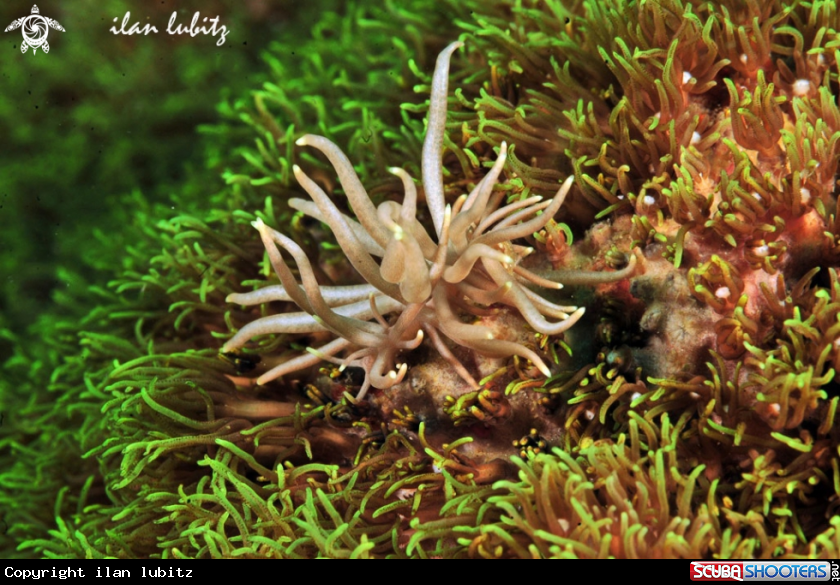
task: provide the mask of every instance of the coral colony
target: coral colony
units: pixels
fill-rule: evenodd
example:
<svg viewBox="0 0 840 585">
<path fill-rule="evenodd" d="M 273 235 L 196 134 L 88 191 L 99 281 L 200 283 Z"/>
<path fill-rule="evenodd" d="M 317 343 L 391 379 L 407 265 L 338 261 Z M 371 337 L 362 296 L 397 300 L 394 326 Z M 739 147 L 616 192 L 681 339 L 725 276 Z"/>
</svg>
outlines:
<svg viewBox="0 0 840 585">
<path fill-rule="evenodd" d="M 54 411 L 91 413 L 74 437 L 83 448 L 85 477 L 58 493 L 49 527 L 18 528 L 21 555 L 151 557 L 474 557 L 837 558 L 840 554 L 840 433 L 836 371 L 840 363 L 840 216 L 836 192 L 840 154 L 840 14 L 834 2 L 708 2 L 596 0 L 580 2 L 452 2 L 461 36 L 438 37 L 446 25 L 422 18 L 421 6 L 368 8 L 324 17 L 308 42 L 294 42 L 300 78 L 268 83 L 237 115 L 257 132 L 256 145 L 226 175 L 229 187 L 202 218 L 183 215 L 162 223 L 150 239 L 151 270 L 128 272 L 114 282 L 110 306 L 93 313 L 81 335 L 85 359 L 66 359 L 49 381 L 66 396 Z M 346 55 L 381 55 L 385 47 L 396 47 L 385 61 L 341 60 Z M 283 64 L 269 56 L 273 70 L 283 78 Z M 345 69 L 324 70 L 329 58 Z"/>
</svg>

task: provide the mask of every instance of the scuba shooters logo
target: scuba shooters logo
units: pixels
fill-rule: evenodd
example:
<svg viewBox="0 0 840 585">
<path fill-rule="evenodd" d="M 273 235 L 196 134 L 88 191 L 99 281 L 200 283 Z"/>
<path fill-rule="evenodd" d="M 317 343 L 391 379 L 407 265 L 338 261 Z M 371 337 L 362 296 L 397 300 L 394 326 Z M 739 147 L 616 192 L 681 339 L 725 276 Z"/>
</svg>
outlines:
<svg viewBox="0 0 840 585">
<path fill-rule="evenodd" d="M 798 582 L 840 581 L 840 564 L 836 561 L 799 560 L 791 561 L 692 561 L 690 568 L 690 580 L 695 581 L 753 581 Z"/>
<path fill-rule="evenodd" d="M 28 48 L 32 48 L 33 56 L 39 47 L 44 53 L 48 53 L 50 48 L 47 39 L 48 33 L 50 28 L 62 32 L 66 31 L 56 20 L 40 15 L 37 5 L 33 5 L 30 15 L 14 20 L 3 32 L 7 32 L 21 28 L 23 39 L 21 46 L 21 52 L 25 54 Z"/>
</svg>

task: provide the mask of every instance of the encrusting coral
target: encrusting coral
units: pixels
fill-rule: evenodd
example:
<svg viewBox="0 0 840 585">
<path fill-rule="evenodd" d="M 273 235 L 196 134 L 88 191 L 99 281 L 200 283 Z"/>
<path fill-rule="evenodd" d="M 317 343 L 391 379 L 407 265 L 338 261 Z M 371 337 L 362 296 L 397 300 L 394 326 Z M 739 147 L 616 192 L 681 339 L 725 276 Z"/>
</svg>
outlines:
<svg viewBox="0 0 840 585">
<path fill-rule="evenodd" d="M 58 405 L 38 406 L 39 417 L 85 415 L 82 432 L 62 431 L 62 446 L 74 438 L 86 453 L 84 472 L 56 496 L 56 527 L 18 515 L 12 530 L 26 538 L 18 554 L 102 557 L 410 557 L 837 558 L 840 554 L 840 435 L 836 373 L 840 363 L 840 212 L 836 191 L 840 136 L 840 12 L 831 1 L 719 2 L 603 0 L 576 2 L 452 0 L 445 22 L 419 4 L 366 7 L 343 18 L 326 13 L 311 42 L 278 48 L 271 59 L 278 78 L 290 77 L 277 61 L 294 50 L 314 71 L 307 80 L 264 86 L 238 113 L 259 138 L 225 177 L 231 185 L 203 218 L 177 216 L 151 231 L 137 265 L 157 246 L 152 270 L 131 269 L 118 279 L 82 327 L 82 355 L 65 359 L 45 384 L 63 396 Z M 355 57 L 380 54 L 393 37 L 395 62 L 383 68 Z M 462 53 L 437 34 L 454 20 L 464 33 Z M 318 55 L 349 59 L 342 72 L 325 71 Z M 18 486 L 25 460 L 0 477 L 7 489 Z M 413 101 L 408 78 L 431 104 L 405 103 L 397 117 L 392 103 Z M 62 356 L 72 352 L 65 330 L 53 336 Z M 453 63 L 434 68 L 426 57 L 443 52 Z M 31 451 L 26 433 L 3 444 Z M 50 466 L 37 458 L 30 475 L 45 476 Z"/>
<path fill-rule="evenodd" d="M 545 335 L 559 335 L 580 319 L 585 309 L 554 304 L 523 285 L 530 284 L 558 290 L 562 285 L 535 274 L 518 263 L 534 249 L 512 243 L 543 229 L 558 211 L 571 186 L 572 178 L 567 179 L 552 199 L 544 203 L 539 195 L 500 207 L 504 192 L 492 193 L 505 162 L 507 146 L 503 143 L 494 166 L 469 194 L 461 196 L 451 209 L 444 201 L 441 164 L 450 56 L 462 43 L 452 43 L 439 56 L 433 77 L 428 124 L 422 159 L 425 198 L 438 240 L 436 244 L 416 218 L 417 190 L 410 176 L 400 168 L 389 169 L 402 180 L 406 194 L 402 205 L 387 200 L 375 209 L 346 156 L 329 139 L 307 135 L 296 141 L 299 146 L 314 146 L 323 152 L 335 167 L 358 221 L 343 215 L 322 189 L 296 165 L 293 173 L 315 203 L 292 199 L 289 206 L 328 224 L 351 264 L 368 284 L 340 287 L 320 287 L 303 250 L 294 241 L 257 220 L 253 225 L 259 230 L 273 267 L 282 284 L 246 294 L 232 294 L 226 300 L 246 305 L 293 300 L 304 312 L 264 317 L 242 328 L 221 350 L 226 353 L 236 350 L 254 335 L 332 331 L 338 339 L 277 366 L 258 377 L 259 385 L 315 364 L 349 348 L 353 352 L 336 363 L 364 368 L 365 380 L 356 399 L 362 399 L 370 386 L 385 390 L 403 381 L 408 365 L 395 363 L 398 351 L 416 348 L 427 334 L 436 349 L 473 388 L 479 385 L 442 340 L 439 332 L 458 345 L 489 355 L 503 357 L 516 355 L 531 361 L 547 378 L 551 372 L 537 353 L 515 340 L 502 339 L 487 326 L 463 323 L 458 312 L 480 316 L 499 311 L 490 305 L 514 306 L 534 330 Z M 303 279 L 302 290 L 280 256 L 278 244 L 293 256 Z M 391 313 L 400 314 L 391 324 L 383 316 Z M 373 257 L 383 258 L 378 266 Z"/>
</svg>

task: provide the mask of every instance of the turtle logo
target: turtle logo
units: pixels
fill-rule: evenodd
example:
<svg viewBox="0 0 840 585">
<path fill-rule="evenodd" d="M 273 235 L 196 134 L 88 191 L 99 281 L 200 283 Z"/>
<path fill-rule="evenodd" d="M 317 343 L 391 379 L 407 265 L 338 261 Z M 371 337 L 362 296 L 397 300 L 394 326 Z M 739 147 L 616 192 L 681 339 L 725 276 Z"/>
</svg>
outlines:
<svg viewBox="0 0 840 585">
<path fill-rule="evenodd" d="M 57 21 L 40 15 L 37 5 L 33 5 L 30 15 L 13 21 L 5 30 L 5 33 L 22 27 L 23 42 L 21 44 L 21 52 L 24 53 L 31 47 L 34 55 L 39 47 L 47 54 L 49 51 L 49 45 L 47 41 L 49 27 L 65 33 L 65 30 Z"/>
</svg>

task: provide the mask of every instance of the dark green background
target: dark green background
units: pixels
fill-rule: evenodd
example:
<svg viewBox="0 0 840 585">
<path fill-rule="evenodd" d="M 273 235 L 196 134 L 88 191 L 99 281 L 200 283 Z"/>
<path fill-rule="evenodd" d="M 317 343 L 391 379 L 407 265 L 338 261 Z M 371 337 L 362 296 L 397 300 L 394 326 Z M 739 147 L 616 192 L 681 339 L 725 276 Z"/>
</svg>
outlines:
<svg viewBox="0 0 840 585">
<path fill-rule="evenodd" d="M 115 260 L 110 251 L 121 245 L 120 224 L 139 197 L 148 202 L 166 202 L 174 195 L 183 203 L 200 205 L 204 194 L 221 189 L 220 173 L 230 159 L 224 145 L 231 132 L 217 128 L 227 122 L 217 111 L 219 102 L 247 97 L 249 88 L 258 88 L 265 74 L 260 54 L 270 40 L 288 34 L 292 24 L 304 20 L 299 3 L 258 1 L 171 1 L 74 0 L 38 2 L 41 14 L 58 20 L 66 32 L 49 30 L 50 53 L 20 53 L 21 29 L 0 34 L 0 233 L 0 327 L 22 332 L 46 308 L 56 287 L 67 286 L 66 270 L 80 275 L 87 281 L 105 279 Z M 218 15 L 229 31 L 224 45 L 216 47 L 217 36 L 169 36 L 164 29 L 173 10 L 179 12 L 178 22 L 188 23 L 195 11 L 211 18 Z M 129 10 L 133 21 L 154 23 L 160 31 L 157 35 L 116 36 L 107 30 Z M 0 3 L 0 28 L 31 12 L 32 0 Z M 207 125 L 217 126 L 212 140 L 198 128 Z"/>
</svg>

